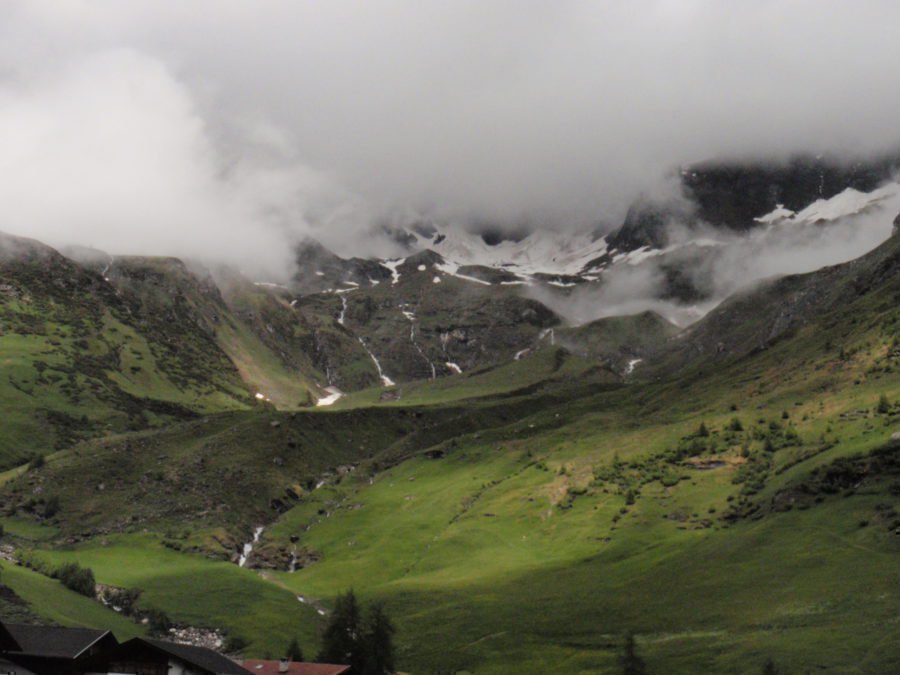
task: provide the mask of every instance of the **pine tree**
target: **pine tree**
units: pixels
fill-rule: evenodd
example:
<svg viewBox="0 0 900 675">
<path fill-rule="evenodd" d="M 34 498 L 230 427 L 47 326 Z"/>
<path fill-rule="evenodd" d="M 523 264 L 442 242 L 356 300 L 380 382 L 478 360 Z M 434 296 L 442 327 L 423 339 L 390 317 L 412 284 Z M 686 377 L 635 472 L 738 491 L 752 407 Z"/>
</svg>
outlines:
<svg viewBox="0 0 900 675">
<path fill-rule="evenodd" d="M 889 413 L 891 408 L 889 400 L 885 394 L 881 394 L 877 405 L 876 410 L 879 414 L 885 414 Z"/>
<path fill-rule="evenodd" d="M 363 675 L 386 675 L 394 672 L 394 652 L 393 637 L 395 629 L 382 604 L 374 603 L 370 606 L 364 639 L 365 661 Z"/>
<path fill-rule="evenodd" d="M 294 637 L 288 647 L 285 656 L 289 661 L 299 662 L 303 662 L 303 655 L 302 650 L 296 637 Z"/>
<path fill-rule="evenodd" d="M 329 663 L 351 665 L 355 672 L 360 672 L 363 660 L 362 645 L 362 631 L 360 607 L 352 589 L 336 598 L 335 607 L 323 635 L 322 647 L 317 660 L 323 663 Z"/>
<path fill-rule="evenodd" d="M 625 638 L 624 650 L 621 659 L 622 671 L 624 675 L 647 675 L 646 665 L 636 652 L 635 642 L 633 634 L 628 633 Z"/>
<path fill-rule="evenodd" d="M 778 675 L 779 670 L 778 670 L 777 666 L 773 660 L 769 658 L 763 667 L 763 675 Z"/>
</svg>

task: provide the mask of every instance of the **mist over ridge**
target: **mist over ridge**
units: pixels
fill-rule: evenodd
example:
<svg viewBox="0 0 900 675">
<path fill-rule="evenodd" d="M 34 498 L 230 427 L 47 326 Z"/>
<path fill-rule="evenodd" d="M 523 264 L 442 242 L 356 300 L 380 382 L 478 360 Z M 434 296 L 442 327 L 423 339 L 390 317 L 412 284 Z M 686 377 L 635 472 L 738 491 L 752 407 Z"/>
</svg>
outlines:
<svg viewBox="0 0 900 675">
<path fill-rule="evenodd" d="M 738 7 L 709 2 L 649 2 L 589 5 L 565 1 L 521 12 L 516 2 L 390 3 L 390 12 L 369 3 L 197 2 L 180 7 L 97 1 L 11 2 L 0 11 L 0 133 L 5 150 L 0 166 L 0 229 L 61 245 L 75 243 L 120 253 L 167 254 L 228 262 L 277 276 L 289 273 L 292 244 L 310 235 L 342 254 L 387 256 L 396 253 L 389 242 L 369 236 L 374 224 L 428 217 L 444 222 L 491 223 L 494 228 L 614 229 L 640 194 L 678 198 L 677 168 L 709 158 L 780 162 L 799 152 L 859 159 L 900 146 L 893 112 L 900 108 L 900 76 L 893 30 L 900 16 L 896 3 L 760 2 Z"/>
</svg>

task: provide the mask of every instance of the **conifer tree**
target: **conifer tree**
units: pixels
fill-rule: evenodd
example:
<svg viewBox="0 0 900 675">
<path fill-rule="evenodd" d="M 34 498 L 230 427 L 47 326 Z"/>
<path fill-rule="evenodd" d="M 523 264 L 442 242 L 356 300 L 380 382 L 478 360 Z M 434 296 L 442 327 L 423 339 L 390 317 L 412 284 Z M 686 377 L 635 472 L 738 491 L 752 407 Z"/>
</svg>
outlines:
<svg viewBox="0 0 900 675">
<path fill-rule="evenodd" d="M 351 665 L 355 672 L 360 672 L 363 660 L 362 639 L 362 627 L 360 607 L 352 589 L 336 598 L 335 607 L 323 635 L 322 648 L 318 656 L 318 662 Z"/>
<path fill-rule="evenodd" d="M 288 646 L 285 656 L 289 661 L 299 662 L 303 662 L 303 655 L 302 650 L 296 637 L 294 637 Z"/>
<path fill-rule="evenodd" d="M 386 675 L 394 672 L 394 652 L 393 637 L 395 629 L 382 604 L 374 603 L 370 606 L 364 639 L 365 655 L 365 665 L 363 675 Z"/>
<path fill-rule="evenodd" d="M 637 655 L 635 641 L 633 634 L 628 633 L 625 638 L 624 648 L 621 661 L 623 675 L 647 675 L 646 665 L 642 659 Z"/>
</svg>

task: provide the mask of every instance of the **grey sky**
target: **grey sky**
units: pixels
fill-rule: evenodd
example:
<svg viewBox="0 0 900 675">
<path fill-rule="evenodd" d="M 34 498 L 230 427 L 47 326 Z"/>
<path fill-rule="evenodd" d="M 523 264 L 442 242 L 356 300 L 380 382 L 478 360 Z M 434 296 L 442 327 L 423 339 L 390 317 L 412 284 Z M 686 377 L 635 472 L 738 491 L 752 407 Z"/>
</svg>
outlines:
<svg viewBox="0 0 900 675">
<path fill-rule="evenodd" d="M 536 220 L 555 224 L 616 221 L 637 191 L 658 188 L 665 170 L 676 164 L 725 155 L 781 156 L 796 150 L 866 153 L 900 144 L 900 39 L 900 2 L 803 0 L 612 2 L 533 1 L 341 1 L 207 0 L 197 2 L 12 0 L 0 8 L 0 229 L 55 241 L 70 240 L 118 250 L 258 259 L 271 266 L 286 261 L 284 242 L 313 228 L 332 238 L 351 238 L 376 214 L 413 208 L 451 216 Z"/>
</svg>

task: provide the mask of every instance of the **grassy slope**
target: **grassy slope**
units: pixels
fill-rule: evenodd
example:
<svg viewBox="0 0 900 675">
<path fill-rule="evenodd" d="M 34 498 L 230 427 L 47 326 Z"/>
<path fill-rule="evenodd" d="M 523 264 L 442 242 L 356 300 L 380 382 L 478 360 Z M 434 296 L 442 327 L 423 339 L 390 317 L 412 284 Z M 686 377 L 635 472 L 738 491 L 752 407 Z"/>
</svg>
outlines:
<svg viewBox="0 0 900 675">
<path fill-rule="evenodd" d="M 87 627 L 112 630 L 120 641 L 145 633 L 143 628 L 92 600 L 67 589 L 58 582 L 31 570 L 5 562 L 2 568 L 2 579 L 4 584 L 8 586 L 36 612 L 40 619 L 62 625 Z"/>
<path fill-rule="evenodd" d="M 17 465 L 34 453 L 44 454 L 70 446 L 79 439 L 162 425 L 197 414 L 251 409 L 257 390 L 279 407 L 293 409 L 313 403 L 320 375 L 304 355 L 310 347 L 305 336 L 294 336 L 298 315 L 280 298 L 243 280 L 231 279 L 227 304 L 211 279 L 189 269 L 178 260 L 166 258 L 118 258 L 102 277 L 92 266 L 78 264 L 40 243 L 0 235 L 0 408 L 4 410 L 3 432 L 0 436 L 0 469 Z"/>
<path fill-rule="evenodd" d="M 476 399 L 510 394 L 519 390 L 558 387 L 581 381 L 614 382 L 619 378 L 592 362 L 567 353 L 559 349 L 544 349 L 515 361 L 482 367 L 468 372 L 431 381 L 420 381 L 401 384 L 387 391 L 396 395 L 384 397 L 385 388 L 377 387 L 351 393 L 334 404 L 334 410 L 373 406 L 401 406 L 447 404 L 470 399 Z"/>
<path fill-rule="evenodd" d="M 292 637 L 297 636 L 305 646 L 314 642 L 319 618 L 314 609 L 297 601 L 295 595 L 276 585 L 265 581 L 253 572 L 227 562 L 210 560 L 198 555 L 180 554 L 162 546 L 157 538 L 143 534 L 110 538 L 105 546 L 84 547 L 71 552 L 43 552 L 40 557 L 53 565 L 65 560 L 75 560 L 93 570 L 100 581 L 118 586 L 143 590 L 138 606 L 162 608 L 176 620 L 192 625 L 225 628 L 232 634 L 252 640 L 252 649 L 259 654 L 280 654 Z"/>
<path fill-rule="evenodd" d="M 0 402 L 5 414 L 0 443 L 0 467 L 10 467 L 35 452 L 44 453 L 69 446 L 80 438 L 156 424 L 192 414 L 246 408 L 251 399 L 224 355 L 217 351 L 208 336 L 188 321 L 173 320 L 173 306 L 184 312 L 187 302 L 174 303 L 158 285 L 145 297 L 138 294 L 134 283 L 119 291 L 98 275 L 34 241 L 0 238 L 0 279 L 5 290 L 0 296 Z M 171 304 L 169 315 L 150 301 Z"/>
<path fill-rule="evenodd" d="M 310 360 L 310 354 L 316 349 L 305 318 L 279 290 L 256 286 L 234 272 L 220 269 L 217 273 L 217 282 L 228 310 L 216 324 L 216 336 L 218 344 L 234 363 L 242 378 L 254 392 L 260 392 L 279 408 L 294 409 L 311 404 L 317 397 L 319 389 L 315 382 L 323 382 L 327 379 Z"/>
<path fill-rule="evenodd" d="M 603 318 L 581 326 L 560 328 L 555 330 L 555 342 L 586 358 L 609 360 L 620 372 L 627 369 L 627 363 L 633 360 L 646 358 L 664 346 L 666 341 L 678 334 L 681 330 L 656 313 L 648 311 L 641 314 Z"/>
<path fill-rule="evenodd" d="M 243 379 L 254 392 L 262 395 L 280 409 L 294 409 L 312 404 L 316 397 L 317 389 L 310 379 L 297 372 L 290 372 L 261 341 L 245 326 L 237 322 L 223 322 L 217 333 L 218 343 L 229 356 Z"/>
<path fill-rule="evenodd" d="M 574 671 L 599 672 L 613 665 L 621 631 L 632 628 L 653 672 L 755 672 L 769 656 L 791 671 L 821 662 L 835 672 L 882 672 L 897 656 L 893 589 L 898 584 L 894 535 L 875 519 L 875 505 L 892 500 L 883 481 L 850 498 L 834 497 L 811 509 L 767 516 L 758 522 L 742 520 L 727 528 L 718 518 L 741 487 L 732 483 L 741 461 L 738 446 L 726 444 L 724 426 L 737 414 L 749 430 L 788 412 L 802 439 L 801 446 L 779 449 L 773 457 L 786 465 L 818 448 L 821 435 L 838 443 L 772 477 L 762 495 L 841 455 L 865 452 L 883 443 L 898 424 L 871 412 L 880 392 L 900 400 L 900 383 L 887 356 L 889 337 L 880 329 L 894 325 L 889 315 L 876 325 L 846 336 L 853 355 L 847 362 L 818 349 L 818 334 L 801 349 L 810 362 L 775 381 L 778 364 L 802 347 L 790 340 L 753 360 L 696 380 L 688 389 L 662 384 L 596 394 L 574 404 L 537 406 L 491 430 L 459 436 L 442 459 L 415 458 L 378 474 L 374 482 L 350 480 L 314 493 L 268 528 L 263 543 L 286 542 L 292 534 L 324 556 L 320 562 L 296 573 L 268 573 L 275 583 L 324 602 L 351 584 L 366 597 L 385 598 L 400 627 L 401 664 L 415 673 L 464 669 L 480 672 L 537 671 L 563 666 Z M 624 516 L 625 494 L 611 482 L 595 484 L 592 473 L 609 465 L 617 453 L 624 463 L 659 453 L 695 429 L 704 420 L 728 465 L 708 472 L 675 467 L 686 478 L 670 488 L 650 481 Z M 132 534 L 121 543 L 137 552 L 131 557 L 96 545 L 54 554 L 57 560 L 73 557 L 94 567 L 102 581 L 166 585 L 171 575 L 151 571 L 159 564 L 151 542 Z M 257 654 L 288 638 L 293 625 L 266 631 L 229 617 L 224 595 L 202 610 L 233 630 L 244 630 Z M 178 593 L 156 598 L 174 617 L 201 618 Z M 133 561 L 140 578 L 124 579 L 115 564 L 123 556 Z M 303 639 L 314 641 L 311 621 L 302 626 Z M 189 556 L 166 552 L 175 561 Z"/>
<path fill-rule="evenodd" d="M 59 497 L 62 510 L 51 521 L 70 535 L 84 532 L 139 531 L 149 526 L 160 532 L 188 528 L 199 533 L 212 529 L 224 545 L 233 545 L 256 524 L 274 519 L 273 498 L 288 504 L 287 487 L 301 494 L 309 484 L 339 465 L 357 461 L 387 447 L 416 428 L 413 418 L 403 410 L 385 416 L 364 410 L 325 414 L 272 412 L 212 416 L 156 431 L 137 432 L 89 442 L 52 456 L 44 467 L 33 471 L 12 471 L 2 494 L 8 511 L 16 508 L 23 517 L 41 510 L 28 507 L 33 498 Z"/>
<path fill-rule="evenodd" d="M 730 462 L 717 471 L 686 471 L 692 478 L 673 488 L 647 487 L 619 524 L 612 521 L 625 505 L 624 496 L 591 489 L 564 511 L 552 505 L 590 482 L 591 470 L 619 455 L 624 461 L 661 451 L 704 422 L 721 431 L 736 413 L 750 430 L 773 421 L 796 426 L 802 444 L 776 451 L 768 484 L 758 498 L 763 503 L 777 490 L 841 456 L 871 451 L 900 427 L 896 418 L 872 413 L 880 393 L 900 400 L 895 347 L 899 312 L 878 297 L 864 299 L 866 322 L 829 320 L 829 328 L 816 327 L 757 356 L 706 375 L 697 375 L 690 386 L 656 385 L 596 396 L 565 424 L 522 440 L 517 429 L 565 412 L 548 410 L 488 439 L 469 437 L 447 459 L 410 461 L 378 477 L 373 486 L 358 485 L 344 497 L 344 507 L 323 520 L 314 509 L 290 511 L 270 533 L 272 537 L 301 534 L 301 543 L 323 552 L 324 560 L 283 580 L 301 593 L 326 599 L 350 584 L 387 599 L 401 623 L 408 663 L 422 669 L 470 668 L 482 672 L 505 672 L 511 663 L 525 671 L 539 671 L 561 662 L 572 669 L 601 670 L 613 663 L 619 633 L 628 628 L 639 632 L 639 644 L 656 670 L 670 672 L 754 672 L 769 655 L 792 671 L 821 662 L 837 672 L 882 672 L 898 657 L 895 627 L 897 574 L 895 537 L 877 517 L 876 504 L 897 504 L 887 479 L 848 499 L 832 498 L 810 510 L 774 515 L 724 528 L 718 517 L 741 488 L 731 482 L 741 462 L 739 448 L 722 446 L 713 456 Z M 686 522 L 663 520 L 662 514 L 686 514 Z M 860 528 L 861 521 L 880 522 L 878 527 Z M 532 463 L 542 457 L 549 473 Z"/>
<path fill-rule="evenodd" d="M 230 596 L 285 588 L 323 603 L 351 584 L 366 598 L 383 598 L 399 624 L 400 667 L 415 672 L 606 671 L 613 667 L 622 632 L 633 629 L 652 672 L 759 672 L 763 660 L 772 656 L 786 672 L 888 672 L 898 659 L 897 609 L 896 476 L 875 476 L 807 508 L 771 513 L 770 504 L 779 491 L 803 483 L 837 459 L 881 448 L 898 428 L 900 312 L 890 286 L 823 315 L 812 327 L 793 331 L 750 356 L 709 367 L 699 362 L 683 380 L 618 387 L 524 387 L 497 396 L 502 378 L 484 380 L 485 399 L 470 399 L 472 379 L 458 378 L 414 390 L 426 407 L 297 414 L 301 426 L 328 419 L 347 427 L 345 414 L 367 413 L 382 461 L 353 477 L 311 493 L 266 529 L 261 547 L 290 546 L 291 536 L 323 558 L 297 573 L 269 572 L 269 583 L 245 569 L 160 547 L 164 533 L 135 531 L 39 554 L 55 560 L 77 559 L 95 568 L 99 581 L 139 584 L 175 619 L 213 621 L 250 639 L 253 654 L 277 648 L 299 630 L 309 652 L 317 618 L 310 612 L 270 628 L 269 603 L 287 602 L 279 596 L 251 609 L 252 621 L 235 612 Z M 194 436 L 175 443 L 186 460 L 212 437 L 226 462 L 259 463 L 259 449 L 272 440 L 261 432 L 278 417 L 247 415 L 240 433 Z M 268 494 L 242 496 L 232 502 L 245 516 L 233 520 L 247 528 Z M 726 510 L 755 506 L 758 519 L 721 520 Z M 764 484 L 748 493 L 747 468 L 759 468 Z M 894 402 L 892 415 L 874 412 L 881 393 Z M 63 510 L 81 508 L 73 485 Z M 719 462 L 709 471 L 690 467 L 692 461 Z M 671 451 L 685 448 L 697 456 L 673 460 Z M 734 416 L 741 418 L 743 431 L 726 430 Z M 341 445 L 325 442 L 320 449 L 325 457 Z M 703 421 L 710 436 L 690 438 Z M 366 433 L 359 418 L 346 433 Z M 82 476 L 87 456 L 70 468 Z M 786 444 L 785 429 L 792 429 L 799 440 Z M 407 412 L 403 426 L 385 424 Z M 443 456 L 427 458 L 424 448 L 438 449 Z M 764 452 L 765 440 L 777 443 L 774 453 Z M 128 506 L 126 490 L 115 503 Z"/>
<path fill-rule="evenodd" d="M 247 413 L 213 416 L 160 431 L 144 431 L 89 443 L 49 456 L 45 466 L 35 471 L 12 470 L 3 475 L 7 497 L 18 503 L 39 489 L 61 498 L 62 512 L 53 519 L 57 527 L 41 524 L 27 510 L 5 521 L 6 529 L 20 546 L 41 548 L 39 557 L 53 564 L 72 558 L 92 567 L 100 582 L 144 589 L 143 602 L 161 607 L 177 621 L 222 627 L 249 640 L 254 654 L 278 653 L 279 645 L 295 631 L 307 645 L 315 645 L 318 615 L 278 588 L 284 583 L 273 574 L 274 583 L 263 586 L 259 576 L 228 563 L 217 564 L 187 550 L 233 551 L 248 537 L 251 527 L 278 517 L 267 505 L 271 497 L 283 498 L 285 485 L 301 491 L 308 481 L 343 464 L 398 446 L 400 456 L 452 438 L 463 428 L 475 429 L 503 423 L 521 407 L 535 409 L 542 404 L 529 393 L 486 400 L 457 408 L 444 405 L 418 409 L 357 410 L 296 413 Z M 110 527 L 124 534 L 107 535 L 75 548 L 59 545 L 65 533 L 106 532 Z M 233 597 L 244 603 L 263 588 L 268 589 L 244 619 L 234 611 Z M 503 379 L 507 389 L 536 380 L 530 375 Z M 289 514 L 308 509 L 328 490 L 320 490 Z M 260 548 L 279 541 L 280 522 L 273 537 L 265 533 Z M 544 375 L 564 377 L 567 366 L 554 369 L 550 363 Z M 536 369 L 523 361 L 517 368 L 532 375 Z M 161 544 L 164 540 L 186 552 L 180 553 Z M 284 620 L 272 621 L 270 613 L 284 613 Z M 207 585 L 196 586 L 197 575 L 202 575 Z M 149 527 L 155 534 L 140 534 Z M 242 467 L 258 467 L 250 473 Z M 271 462 L 278 455 L 284 462 Z"/>
</svg>

